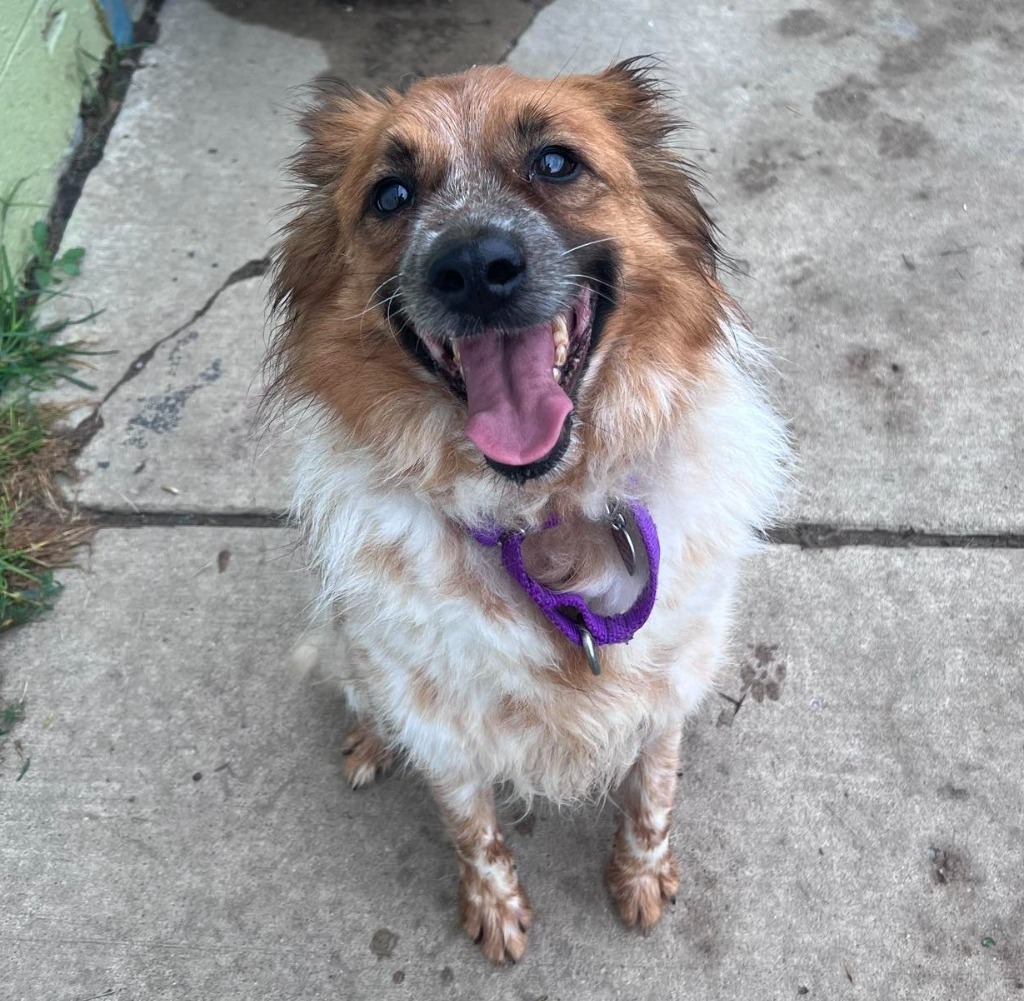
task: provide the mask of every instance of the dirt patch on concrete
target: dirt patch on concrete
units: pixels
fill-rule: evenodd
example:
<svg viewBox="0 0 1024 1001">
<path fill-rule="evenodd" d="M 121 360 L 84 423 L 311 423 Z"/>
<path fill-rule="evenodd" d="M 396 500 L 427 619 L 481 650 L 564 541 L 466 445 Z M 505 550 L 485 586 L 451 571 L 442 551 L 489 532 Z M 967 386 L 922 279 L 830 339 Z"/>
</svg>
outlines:
<svg viewBox="0 0 1024 1001">
<path fill-rule="evenodd" d="M 211 0 L 213 7 L 226 15 L 321 43 L 329 63 L 329 73 L 362 88 L 398 84 L 406 75 L 426 76 L 456 72 L 476 64 L 501 62 L 547 0 L 355 0 L 349 3 L 314 0 L 283 4 L 276 0 Z"/>
</svg>

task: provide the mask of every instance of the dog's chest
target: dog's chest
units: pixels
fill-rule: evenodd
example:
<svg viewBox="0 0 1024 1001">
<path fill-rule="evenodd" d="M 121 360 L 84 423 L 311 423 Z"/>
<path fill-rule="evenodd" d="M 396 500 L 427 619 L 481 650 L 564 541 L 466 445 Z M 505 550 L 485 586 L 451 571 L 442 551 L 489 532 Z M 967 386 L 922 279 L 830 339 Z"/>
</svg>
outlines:
<svg viewBox="0 0 1024 1001">
<path fill-rule="evenodd" d="M 493 615 L 504 596 L 493 590 L 483 602 L 432 605 L 411 589 L 398 589 L 391 599 L 405 621 L 402 630 L 393 633 L 378 620 L 351 614 L 346 619 L 352 665 L 375 719 L 420 768 L 435 776 L 465 775 L 492 781 L 508 780 L 521 792 L 567 801 L 615 780 L 636 756 L 643 740 L 672 701 L 665 673 L 635 670 L 624 651 L 603 651 L 604 671 L 595 678 L 580 651 L 572 647 L 518 600 L 508 604 L 506 617 Z"/>
<path fill-rule="evenodd" d="M 341 612 L 347 648 L 341 673 L 356 687 L 356 699 L 422 770 L 437 776 L 466 774 L 495 781 L 509 780 L 519 792 L 568 801 L 616 781 L 635 758 L 644 739 L 654 730 L 678 720 L 702 695 L 714 666 L 702 659 L 698 647 L 713 648 L 719 587 L 703 587 L 682 602 L 681 567 L 671 557 L 663 564 L 661 604 L 630 644 L 602 648 L 602 676 L 594 677 L 581 650 L 556 633 L 504 571 L 498 554 L 427 519 L 404 522 L 402 528 L 378 519 L 346 541 L 335 537 L 330 552 L 322 555 L 326 589 Z M 594 562 L 589 585 L 598 588 L 629 578 L 610 532 L 601 530 L 578 549 Z M 636 584 L 625 588 L 619 600 L 631 601 Z M 552 540 L 572 552 L 571 536 Z"/>
</svg>

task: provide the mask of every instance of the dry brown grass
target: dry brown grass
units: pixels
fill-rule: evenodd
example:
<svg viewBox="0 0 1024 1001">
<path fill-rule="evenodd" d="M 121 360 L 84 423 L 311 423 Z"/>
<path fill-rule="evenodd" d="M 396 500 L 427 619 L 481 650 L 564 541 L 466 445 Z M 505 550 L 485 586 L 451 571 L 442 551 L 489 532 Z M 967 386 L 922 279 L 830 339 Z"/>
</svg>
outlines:
<svg viewBox="0 0 1024 1001">
<path fill-rule="evenodd" d="M 76 549 L 90 540 L 96 528 L 89 519 L 67 501 L 61 484 L 77 477 L 73 462 L 79 446 L 61 431 L 59 423 L 67 409 L 50 406 L 33 407 L 23 403 L 9 405 L 0 412 L 0 631 L 17 625 L 46 608 L 59 587 L 53 579 L 53 570 L 72 564 Z"/>
</svg>

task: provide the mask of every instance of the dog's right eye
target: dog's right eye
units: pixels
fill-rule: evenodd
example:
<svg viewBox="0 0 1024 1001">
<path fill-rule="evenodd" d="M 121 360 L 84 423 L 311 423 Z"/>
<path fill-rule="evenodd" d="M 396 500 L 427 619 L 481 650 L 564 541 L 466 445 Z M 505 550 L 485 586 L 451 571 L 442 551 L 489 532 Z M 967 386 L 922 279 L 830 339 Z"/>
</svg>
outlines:
<svg viewBox="0 0 1024 1001">
<path fill-rule="evenodd" d="M 379 212 L 386 215 L 392 214 L 408 206 L 412 201 L 413 197 L 411 187 L 404 182 L 396 178 L 389 178 L 379 182 L 374 191 L 374 204 Z"/>
<path fill-rule="evenodd" d="M 580 164 L 569 150 L 556 146 L 544 148 L 535 158 L 532 166 L 531 177 L 538 176 L 548 180 L 559 181 L 570 180 L 576 177 L 579 171 Z"/>
</svg>

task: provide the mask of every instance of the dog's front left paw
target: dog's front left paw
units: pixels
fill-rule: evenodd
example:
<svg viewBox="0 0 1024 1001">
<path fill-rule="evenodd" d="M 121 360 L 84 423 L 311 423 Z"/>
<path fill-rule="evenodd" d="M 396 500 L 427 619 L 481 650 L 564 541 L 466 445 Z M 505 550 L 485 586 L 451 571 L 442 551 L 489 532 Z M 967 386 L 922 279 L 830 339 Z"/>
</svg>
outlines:
<svg viewBox="0 0 1024 1001">
<path fill-rule="evenodd" d="M 345 738 L 342 753 L 344 757 L 342 772 L 345 779 L 353 789 L 360 789 L 369 785 L 392 768 L 394 763 L 394 756 L 374 729 L 363 721 L 356 721 Z"/>
<path fill-rule="evenodd" d="M 532 907 L 511 866 L 511 859 L 501 859 L 484 870 L 475 864 L 463 863 L 459 888 L 459 915 L 465 931 L 479 945 L 485 957 L 493 963 L 517 962 L 525 953 L 527 946 L 527 932 L 532 922 Z"/>
<path fill-rule="evenodd" d="M 607 873 L 607 883 L 612 896 L 616 903 L 622 920 L 627 927 L 636 928 L 647 934 L 661 918 L 664 903 L 674 904 L 679 884 L 678 867 L 667 838 L 655 851 L 639 852 L 630 849 L 620 831 L 616 836 L 612 856 Z"/>
</svg>

